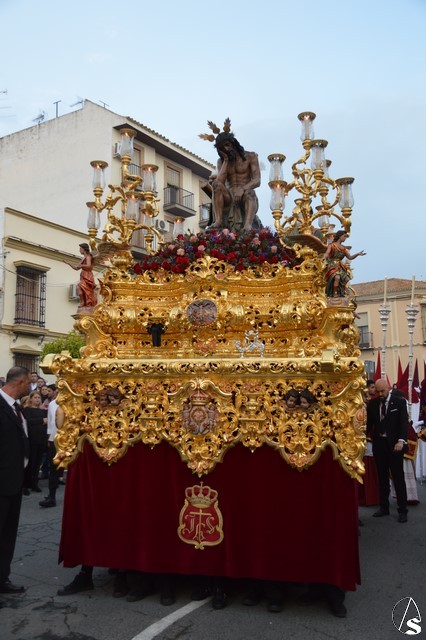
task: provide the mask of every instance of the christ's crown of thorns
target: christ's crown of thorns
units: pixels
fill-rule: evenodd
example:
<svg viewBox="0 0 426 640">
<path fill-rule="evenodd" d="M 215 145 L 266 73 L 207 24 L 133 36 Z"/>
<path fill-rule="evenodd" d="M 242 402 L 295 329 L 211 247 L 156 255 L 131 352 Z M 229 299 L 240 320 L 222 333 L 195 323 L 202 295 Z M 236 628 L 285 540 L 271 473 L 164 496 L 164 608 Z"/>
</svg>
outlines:
<svg viewBox="0 0 426 640">
<path fill-rule="evenodd" d="M 213 132 L 213 134 L 208 134 L 204 133 L 198 135 L 201 139 L 213 142 L 215 141 L 216 137 L 221 131 L 219 127 L 212 121 L 208 121 L 207 123 L 209 127 Z M 223 132 L 228 133 L 231 131 L 231 122 L 229 118 L 226 118 L 224 122 L 223 128 Z"/>
</svg>

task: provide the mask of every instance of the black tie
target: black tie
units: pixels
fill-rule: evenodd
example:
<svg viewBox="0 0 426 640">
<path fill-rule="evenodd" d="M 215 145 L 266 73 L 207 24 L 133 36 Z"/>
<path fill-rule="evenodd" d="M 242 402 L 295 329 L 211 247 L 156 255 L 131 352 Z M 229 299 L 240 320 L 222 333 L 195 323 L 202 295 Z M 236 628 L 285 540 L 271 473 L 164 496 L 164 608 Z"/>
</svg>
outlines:
<svg viewBox="0 0 426 640">
<path fill-rule="evenodd" d="M 18 402 L 15 402 L 14 405 L 15 411 L 19 420 L 20 424 L 20 432 L 23 439 L 24 447 L 24 457 L 28 458 L 29 456 L 29 445 L 28 438 L 25 432 L 23 422 L 23 416 L 21 408 Z"/>
<path fill-rule="evenodd" d="M 386 432 L 385 424 L 386 410 L 386 399 L 382 399 L 381 401 L 380 410 L 380 434 L 385 434 Z"/>
</svg>

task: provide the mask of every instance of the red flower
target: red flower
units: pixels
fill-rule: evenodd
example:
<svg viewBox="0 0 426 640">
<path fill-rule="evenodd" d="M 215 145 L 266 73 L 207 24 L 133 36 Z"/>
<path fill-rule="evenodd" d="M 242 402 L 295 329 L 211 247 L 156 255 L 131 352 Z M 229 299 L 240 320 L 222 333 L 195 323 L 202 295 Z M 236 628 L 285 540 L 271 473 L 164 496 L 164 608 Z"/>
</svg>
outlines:
<svg viewBox="0 0 426 640">
<path fill-rule="evenodd" d="M 164 260 L 161 265 L 163 269 L 170 271 L 172 266 L 170 262 L 166 260 Z"/>
<path fill-rule="evenodd" d="M 139 263 L 136 263 L 133 268 L 133 269 L 136 274 L 140 274 L 144 271 L 143 270 L 141 266 Z"/>
</svg>

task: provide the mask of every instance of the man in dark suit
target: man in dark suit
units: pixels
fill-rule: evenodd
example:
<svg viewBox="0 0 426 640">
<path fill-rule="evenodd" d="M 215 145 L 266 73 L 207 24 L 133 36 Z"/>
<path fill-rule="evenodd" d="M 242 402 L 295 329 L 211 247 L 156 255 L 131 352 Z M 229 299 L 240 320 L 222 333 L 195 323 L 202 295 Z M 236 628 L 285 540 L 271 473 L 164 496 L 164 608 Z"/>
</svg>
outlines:
<svg viewBox="0 0 426 640">
<path fill-rule="evenodd" d="M 380 508 L 373 515 L 379 517 L 389 515 L 389 504 L 390 482 L 389 474 L 391 473 L 395 488 L 399 515 L 398 522 L 403 523 L 407 522 L 407 494 L 403 466 L 403 455 L 407 448 L 408 416 L 406 400 L 390 393 L 388 383 L 382 378 L 375 383 L 377 396 L 369 401 L 367 408 L 367 435 L 372 438 L 373 446 L 373 453 L 378 473 L 380 496 Z"/>
<path fill-rule="evenodd" d="M 5 385 L 0 390 L 0 593 L 5 594 L 22 593 L 25 589 L 10 582 L 9 578 L 17 535 L 21 504 L 25 465 L 28 461 L 29 447 L 25 421 L 17 400 L 28 394 L 30 381 L 30 373 L 26 368 L 14 367 L 7 372 Z"/>
</svg>

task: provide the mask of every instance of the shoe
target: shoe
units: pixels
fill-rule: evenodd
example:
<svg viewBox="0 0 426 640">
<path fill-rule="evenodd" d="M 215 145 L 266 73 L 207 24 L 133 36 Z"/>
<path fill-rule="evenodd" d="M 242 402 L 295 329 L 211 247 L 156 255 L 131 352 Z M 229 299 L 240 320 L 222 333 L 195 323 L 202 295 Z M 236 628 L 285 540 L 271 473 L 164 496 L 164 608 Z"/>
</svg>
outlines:
<svg viewBox="0 0 426 640">
<path fill-rule="evenodd" d="M 217 610 L 226 608 L 227 603 L 227 596 L 224 591 L 220 588 L 216 588 L 213 594 L 212 603 L 212 607 Z"/>
<path fill-rule="evenodd" d="M 269 612 L 278 613 L 282 611 L 284 606 L 283 601 L 281 598 L 270 598 L 268 601 L 267 609 Z"/>
<path fill-rule="evenodd" d="M 401 523 L 406 523 L 408 520 L 407 514 L 405 513 L 400 513 L 398 516 L 398 522 Z"/>
<path fill-rule="evenodd" d="M 373 512 L 373 517 L 381 517 L 389 515 L 389 510 L 385 510 L 381 508 L 374 513 Z"/>
<path fill-rule="evenodd" d="M 29 496 L 31 493 L 29 489 L 27 488 L 23 488 L 22 493 L 25 496 Z"/>
<path fill-rule="evenodd" d="M 322 595 L 318 590 L 314 590 L 310 589 L 302 594 L 297 600 L 298 604 L 303 606 L 307 606 L 315 604 L 321 600 Z"/>
<path fill-rule="evenodd" d="M 41 488 L 37 486 L 35 486 L 31 488 L 31 491 L 37 493 L 38 493 L 42 492 Z"/>
<path fill-rule="evenodd" d="M 61 596 L 70 595 L 85 591 L 92 590 L 94 589 L 92 578 L 86 574 L 82 572 L 78 573 L 72 582 L 61 589 L 57 590 L 57 595 Z"/>
<path fill-rule="evenodd" d="M 191 600 L 194 601 L 200 601 L 205 599 L 211 596 L 212 594 L 211 589 L 208 587 L 201 587 L 199 588 L 194 590 L 191 594 Z"/>
<path fill-rule="evenodd" d="M 344 604 L 339 600 L 333 600 L 329 602 L 331 612 L 335 617 L 344 618 L 347 616 L 347 610 Z"/>
<path fill-rule="evenodd" d="M 143 599 L 153 593 L 153 588 L 152 584 L 145 584 L 141 586 L 136 587 L 130 590 L 126 598 L 127 602 L 135 602 Z"/>
<path fill-rule="evenodd" d="M 162 585 L 160 595 L 160 603 L 164 606 L 170 606 L 174 604 L 176 600 L 175 592 L 172 586 L 168 582 L 167 584 Z"/>
<path fill-rule="evenodd" d="M 3 594 L 19 594 L 24 593 L 26 589 L 25 588 L 24 586 L 19 586 L 15 585 L 8 580 L 7 580 L 0 584 L 0 593 Z"/>
<path fill-rule="evenodd" d="M 56 505 L 56 501 L 54 498 L 48 497 L 43 500 L 39 502 L 39 506 L 46 508 L 49 507 L 55 507 Z"/>
<path fill-rule="evenodd" d="M 118 572 L 115 576 L 113 586 L 113 597 L 118 598 L 127 596 L 130 590 L 127 581 L 127 575 L 123 572 Z"/>
<path fill-rule="evenodd" d="M 244 598 L 243 601 L 243 605 L 248 606 L 255 606 L 262 600 L 263 596 L 264 595 L 262 590 L 260 589 L 254 589 L 248 593 Z"/>
</svg>

